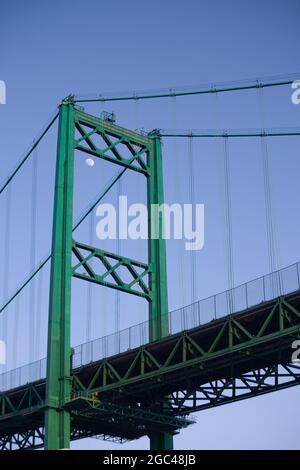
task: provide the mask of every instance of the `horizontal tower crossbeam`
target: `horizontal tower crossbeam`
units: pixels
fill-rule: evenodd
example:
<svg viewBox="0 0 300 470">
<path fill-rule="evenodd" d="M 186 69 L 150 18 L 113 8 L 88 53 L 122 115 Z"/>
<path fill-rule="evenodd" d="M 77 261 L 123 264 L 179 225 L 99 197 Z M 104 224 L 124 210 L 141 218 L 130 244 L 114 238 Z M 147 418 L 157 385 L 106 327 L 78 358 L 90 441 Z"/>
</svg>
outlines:
<svg viewBox="0 0 300 470">
<path fill-rule="evenodd" d="M 72 267 L 73 276 L 78 278 L 109 287 L 128 293 L 143 297 L 150 298 L 149 279 L 150 270 L 148 265 L 144 263 L 96 248 L 91 246 L 76 242 L 73 242 L 73 253 L 78 262 Z"/>
</svg>

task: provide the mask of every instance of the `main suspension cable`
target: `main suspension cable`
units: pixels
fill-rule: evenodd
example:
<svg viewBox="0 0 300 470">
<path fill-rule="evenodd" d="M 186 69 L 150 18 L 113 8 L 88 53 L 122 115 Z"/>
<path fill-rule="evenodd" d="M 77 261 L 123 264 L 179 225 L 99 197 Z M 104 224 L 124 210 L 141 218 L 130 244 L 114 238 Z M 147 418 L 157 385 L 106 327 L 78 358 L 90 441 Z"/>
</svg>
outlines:
<svg viewBox="0 0 300 470">
<path fill-rule="evenodd" d="M 104 94 L 96 95 L 93 97 L 75 96 L 74 102 L 99 102 L 122 101 L 136 100 L 157 99 L 173 97 L 181 97 L 195 95 L 207 94 L 238 91 L 253 89 L 260 87 L 271 87 L 282 86 L 292 84 L 295 80 L 299 79 L 300 73 L 296 73 L 283 76 L 278 76 L 240 81 L 219 83 L 214 85 L 208 84 L 196 87 L 184 87 L 176 89 L 172 88 L 149 91 L 130 92 L 126 92 L 114 94 Z"/>
<path fill-rule="evenodd" d="M 19 171 L 22 167 L 43 138 L 52 126 L 56 120 L 59 114 L 57 110 L 51 117 L 50 119 L 39 134 L 37 138 L 33 141 L 31 145 L 24 155 L 17 164 L 15 168 L 7 178 L 0 186 L 0 194 L 4 193 L 3 192 Z"/>
<path fill-rule="evenodd" d="M 279 128 L 241 129 L 222 129 L 224 130 L 216 129 L 190 130 L 168 129 L 160 129 L 158 136 L 165 138 L 222 138 L 229 138 L 270 137 L 299 136 L 300 134 L 300 127 L 293 127 L 291 128 Z"/>
</svg>

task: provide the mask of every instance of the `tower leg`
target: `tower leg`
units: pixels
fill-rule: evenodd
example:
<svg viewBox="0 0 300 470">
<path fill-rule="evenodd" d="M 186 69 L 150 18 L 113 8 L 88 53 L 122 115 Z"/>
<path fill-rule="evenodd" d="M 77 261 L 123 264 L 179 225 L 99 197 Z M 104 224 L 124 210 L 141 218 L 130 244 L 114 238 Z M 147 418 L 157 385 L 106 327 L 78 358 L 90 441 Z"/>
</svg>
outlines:
<svg viewBox="0 0 300 470">
<path fill-rule="evenodd" d="M 171 433 L 163 432 L 161 433 L 156 433 L 149 436 L 150 440 L 150 450 L 173 450 L 173 436 Z"/>
<path fill-rule="evenodd" d="M 63 409 L 64 403 L 70 399 L 71 384 L 70 369 L 70 358 L 71 354 L 70 343 L 71 283 L 72 271 L 71 266 L 72 244 L 73 165 L 74 125 L 74 107 L 72 103 L 62 103 L 60 107 L 60 114 L 57 156 L 55 193 L 53 225 L 50 287 L 48 333 L 46 396 L 45 419 L 45 437 L 44 448 L 53 450 L 70 447 L 70 417 L 69 412 Z"/>
<path fill-rule="evenodd" d="M 156 221 L 150 219 L 149 228 L 149 258 L 152 268 L 151 278 L 152 298 L 149 307 L 150 333 L 150 341 L 156 340 L 168 335 L 169 331 L 168 306 L 167 275 L 166 250 L 164 235 L 164 216 L 162 212 L 158 212 L 158 217 Z M 161 145 L 160 138 L 156 137 L 153 141 L 153 151 L 149 163 L 151 174 L 148 183 L 148 209 L 152 216 L 152 206 L 160 206 L 164 203 L 163 180 L 163 171 Z M 149 434 L 151 450 L 173 450 L 173 434 L 165 432 Z M 157 229 L 156 237 L 153 239 L 152 224 L 155 224 Z"/>
</svg>

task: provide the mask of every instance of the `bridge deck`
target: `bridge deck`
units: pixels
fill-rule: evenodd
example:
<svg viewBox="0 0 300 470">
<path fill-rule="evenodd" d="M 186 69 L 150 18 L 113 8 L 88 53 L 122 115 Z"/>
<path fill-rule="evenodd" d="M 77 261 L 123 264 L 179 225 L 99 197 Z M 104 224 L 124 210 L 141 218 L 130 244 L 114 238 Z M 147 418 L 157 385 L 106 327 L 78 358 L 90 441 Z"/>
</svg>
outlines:
<svg viewBox="0 0 300 470">
<path fill-rule="evenodd" d="M 72 416 L 72 438 L 76 439 L 99 434 L 122 439 L 135 439 L 156 429 L 164 429 L 173 432 L 192 423 L 184 417 L 191 412 L 254 396 L 298 384 L 300 380 L 300 366 L 291 361 L 293 339 L 300 338 L 300 290 L 264 303 L 244 311 L 224 317 L 123 353 L 73 369 L 73 383 L 71 400 L 65 404 Z M 24 447 L 36 447 L 42 443 L 45 402 L 45 378 L 1 393 L 0 438 L 3 448 L 16 445 L 16 435 Z M 162 398 L 170 396 L 168 409 L 162 409 Z M 33 431 L 41 434 L 33 438 Z"/>
</svg>

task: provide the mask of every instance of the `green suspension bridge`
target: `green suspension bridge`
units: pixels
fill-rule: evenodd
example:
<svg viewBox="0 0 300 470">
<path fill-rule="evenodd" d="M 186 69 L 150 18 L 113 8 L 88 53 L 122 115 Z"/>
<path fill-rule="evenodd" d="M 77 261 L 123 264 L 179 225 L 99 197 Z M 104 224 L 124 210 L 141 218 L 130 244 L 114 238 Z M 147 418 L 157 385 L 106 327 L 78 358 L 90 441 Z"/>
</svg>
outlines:
<svg viewBox="0 0 300 470">
<path fill-rule="evenodd" d="M 149 436 L 151 449 L 173 449 L 173 435 L 196 421 L 192 413 L 300 384 L 300 363 L 292 360 L 292 343 L 300 338 L 300 262 L 278 270 L 270 181 L 268 141 L 282 137 L 290 139 L 300 135 L 300 127 L 265 128 L 263 116 L 260 128 L 244 130 L 202 130 L 156 129 L 149 132 L 128 129 L 117 125 L 113 115 L 102 113 L 100 117 L 87 113 L 82 107 L 83 103 L 93 104 L 128 101 L 139 102 L 202 95 L 217 96 L 245 91 L 257 93 L 260 99 L 264 90 L 290 86 L 294 78 L 279 77 L 275 79 L 208 86 L 203 88 L 89 97 L 68 96 L 0 188 L 0 198 L 4 199 L 1 223 L 2 241 L 4 245 L 3 266 L 3 301 L 0 308 L 2 318 L 0 338 L 7 342 L 7 355 L 12 348 L 10 365 L 0 375 L 0 450 L 47 448 L 52 449 L 69 448 L 71 440 L 94 437 L 121 442 Z M 93 224 L 89 228 L 89 243 L 81 239 L 78 230 L 104 198 L 117 186 L 117 194 L 126 189 L 124 174 L 130 173 L 136 178 L 142 178 L 148 206 L 164 203 L 163 158 L 162 143 L 169 139 L 187 139 L 189 159 L 189 200 L 195 202 L 195 169 L 194 140 L 219 140 L 223 144 L 226 272 L 228 279 L 228 290 L 197 301 L 197 262 L 191 251 L 191 304 L 171 311 L 168 306 L 167 264 L 166 242 L 163 236 L 163 215 L 159 213 L 159 237 L 147 240 L 147 261 L 141 261 L 138 254 L 132 258 L 126 252 L 126 243 L 119 240 L 115 251 L 107 250 L 93 242 Z M 234 287 L 231 180 L 228 141 L 257 138 L 261 144 L 267 248 L 270 273 Z M 53 219 L 48 228 L 52 235 L 52 246 L 48 254 L 37 262 L 36 234 L 39 181 L 37 173 L 39 157 L 36 150 L 54 127 L 57 141 Z M 10 289 L 8 271 L 13 250 L 11 213 L 14 200 L 10 188 L 32 158 L 30 197 L 30 235 L 21 241 L 23 257 L 26 241 L 29 245 L 30 273 Z M 121 168 L 74 223 L 73 206 L 76 189 L 74 182 L 74 153 L 103 160 L 111 167 L 117 165 Z M 114 306 L 115 324 L 112 333 L 105 336 L 92 332 L 92 286 L 115 289 L 116 294 Z M 86 340 L 76 346 L 71 340 L 73 280 L 88 286 L 86 316 L 82 313 L 79 328 L 86 329 Z M 120 330 L 120 298 L 121 294 L 136 297 L 148 307 L 148 319 Z M 40 314 L 45 283 L 41 274 L 49 266 L 47 313 L 48 326 L 44 325 Z M 16 343 L 28 344 L 28 365 L 13 356 Z M 27 289 L 29 293 L 28 320 L 23 319 L 20 298 Z M 36 338 L 43 334 L 47 341 L 47 350 L 43 357 Z M 26 321 L 28 338 L 19 339 L 22 322 Z M 149 219 L 148 229 L 150 235 L 153 222 Z"/>
</svg>

